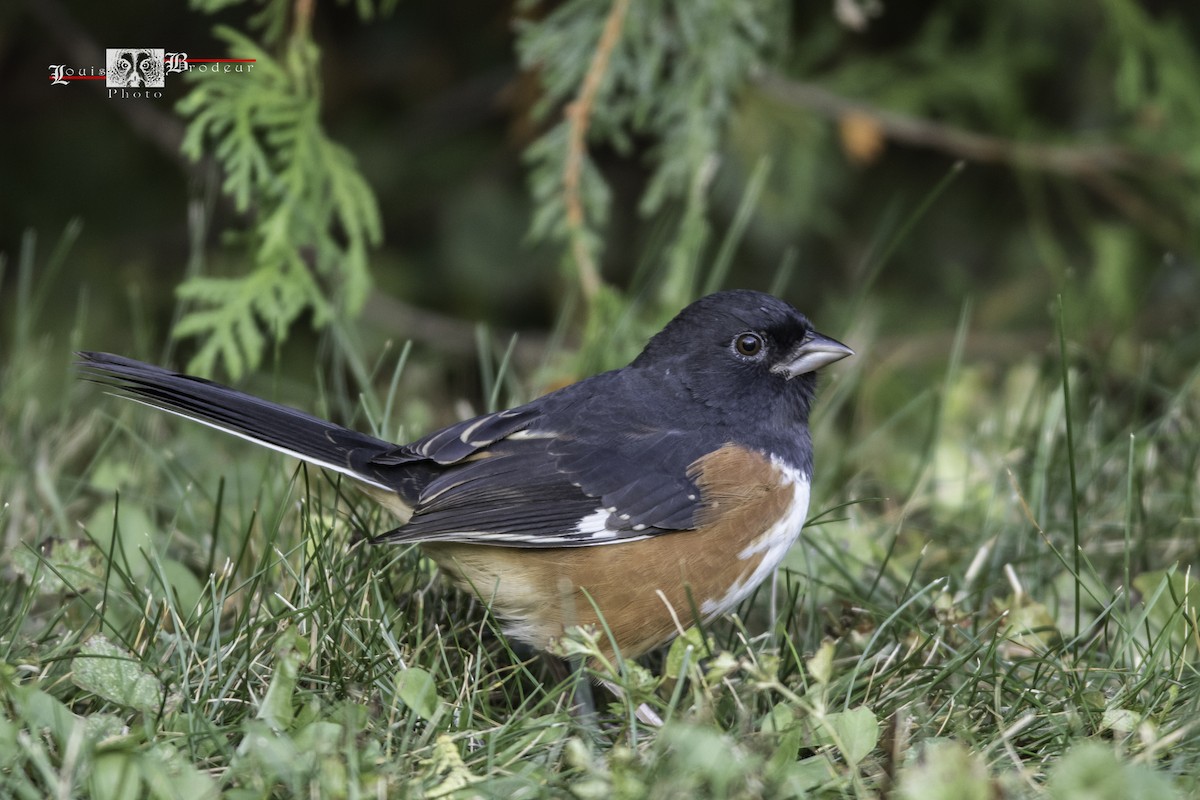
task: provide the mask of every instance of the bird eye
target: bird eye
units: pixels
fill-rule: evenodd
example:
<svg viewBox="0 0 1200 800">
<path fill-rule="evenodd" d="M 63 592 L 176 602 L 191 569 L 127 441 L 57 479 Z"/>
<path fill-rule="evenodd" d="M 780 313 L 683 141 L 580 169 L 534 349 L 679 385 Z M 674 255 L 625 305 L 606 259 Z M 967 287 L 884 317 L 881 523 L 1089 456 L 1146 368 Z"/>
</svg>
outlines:
<svg viewBox="0 0 1200 800">
<path fill-rule="evenodd" d="M 758 334 L 750 332 L 746 332 L 738 335 L 733 342 L 734 348 L 738 354 L 748 357 L 753 357 L 758 355 L 762 351 L 764 344 L 763 338 Z"/>
</svg>

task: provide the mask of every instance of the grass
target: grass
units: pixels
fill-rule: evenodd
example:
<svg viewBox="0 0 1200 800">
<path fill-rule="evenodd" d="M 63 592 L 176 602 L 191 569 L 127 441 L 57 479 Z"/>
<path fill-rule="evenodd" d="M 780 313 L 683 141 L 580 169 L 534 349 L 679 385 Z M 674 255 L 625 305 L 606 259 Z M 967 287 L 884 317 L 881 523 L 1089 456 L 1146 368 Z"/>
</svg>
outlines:
<svg viewBox="0 0 1200 800">
<path fill-rule="evenodd" d="M 1200 370 L 1122 369 L 1101 349 L 1064 342 L 998 367 L 969 355 L 967 308 L 953 346 L 931 369 L 874 356 L 887 348 L 862 329 L 845 335 L 864 355 L 838 367 L 824 387 L 815 422 L 819 469 L 810 523 L 773 588 L 766 585 L 729 620 L 689 635 L 644 665 L 624 664 L 610 678 L 626 690 L 621 698 L 603 695 L 599 722 L 580 720 L 566 711 L 574 687 L 502 640 L 481 604 L 451 589 L 415 549 L 365 547 L 359 536 L 392 524 L 335 478 L 242 443 L 116 400 L 72 380 L 65 352 L 80 343 L 36 339 L 24 322 L 9 351 L 0 386 L 0 526 L 5 532 L 0 599 L 0 796 L 21 798 L 398 797 L 945 797 L 1157 798 L 1200 794 L 1200 684 L 1197 680 L 1197 465 L 1200 460 Z M 309 408 L 364 408 L 387 429 L 415 426 L 437 412 L 406 396 L 407 349 L 359 372 L 368 396 L 313 397 L 281 377 L 261 391 Z M 502 346 L 479 402 L 495 402 L 523 383 L 505 368 Z M 642 725 L 633 712 L 644 701 L 667 719 L 661 730 Z M 595 646 L 584 632 L 571 646 L 586 653 Z"/>
</svg>

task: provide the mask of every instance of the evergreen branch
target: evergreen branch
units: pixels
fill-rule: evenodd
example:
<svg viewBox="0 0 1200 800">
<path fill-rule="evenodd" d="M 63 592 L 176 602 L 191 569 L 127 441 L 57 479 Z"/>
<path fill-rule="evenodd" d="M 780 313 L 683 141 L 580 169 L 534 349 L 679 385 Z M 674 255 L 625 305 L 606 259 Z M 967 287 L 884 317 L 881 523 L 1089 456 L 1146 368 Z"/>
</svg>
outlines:
<svg viewBox="0 0 1200 800">
<path fill-rule="evenodd" d="M 202 342 L 191 369 L 208 373 L 219 358 L 234 377 L 257 364 L 269 337 L 279 342 L 302 312 L 310 309 L 314 327 L 326 326 L 336 315 L 357 315 L 365 301 L 370 283 L 367 252 L 381 240 L 382 225 L 376 200 L 349 152 L 329 138 L 321 125 L 317 49 L 310 40 L 290 36 L 277 59 L 245 35 L 221 27 L 217 34 L 228 41 L 233 55 L 256 59 L 256 69 L 241 81 L 201 82 L 179 105 L 180 112 L 191 119 L 183 151 L 195 159 L 211 152 L 225 172 L 222 189 L 249 218 L 244 241 L 253 255 L 253 270 L 245 276 L 217 281 L 195 277 L 180 287 L 179 296 L 194 305 L 178 323 L 174 336 L 198 336 Z"/>
<path fill-rule="evenodd" d="M 690 298 L 697 285 L 696 276 L 708 238 L 708 195 L 716 168 L 721 137 L 733 109 L 733 99 L 758 66 L 771 38 L 770 9 L 766 4 L 695 3 L 690 0 L 644 0 L 632 14 L 627 0 L 612 0 L 609 6 L 585 0 L 563 3 L 540 21 L 520 23 L 518 47 L 524 67 L 536 69 L 544 92 L 533 113 L 539 117 L 563 104 L 563 119 L 526 148 L 530 188 L 536 203 L 530 236 L 560 240 L 568 251 L 562 262 L 575 270 L 591 317 L 599 316 L 605 287 L 596 264 L 602 245 L 598 234 L 610 207 L 609 187 L 588 156 L 587 143 L 605 142 L 619 151 L 629 152 L 636 136 L 653 143 L 645 155 L 653 170 L 638 205 L 641 215 L 651 217 L 676 200 L 684 204 L 669 257 L 670 284 L 659 295 L 671 304 Z"/>
<path fill-rule="evenodd" d="M 618 43 L 630 0 L 614 0 L 581 87 L 576 99 L 567 106 L 564 113 L 568 125 L 567 152 L 562 178 L 567 228 L 572 254 L 578 270 L 581 289 L 586 300 L 592 300 L 600 290 L 601 282 L 590 246 L 580 185 L 586 157 L 586 138 L 595 102 L 610 63 L 612 54 Z"/>
</svg>

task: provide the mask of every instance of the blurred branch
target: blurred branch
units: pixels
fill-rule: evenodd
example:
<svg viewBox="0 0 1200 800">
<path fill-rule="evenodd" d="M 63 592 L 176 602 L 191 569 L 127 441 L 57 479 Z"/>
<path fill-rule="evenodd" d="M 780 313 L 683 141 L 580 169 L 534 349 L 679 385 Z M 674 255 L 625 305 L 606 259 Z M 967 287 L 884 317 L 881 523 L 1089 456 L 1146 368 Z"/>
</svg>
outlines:
<svg viewBox="0 0 1200 800">
<path fill-rule="evenodd" d="M 1176 250 L 1185 250 L 1189 249 L 1186 231 L 1152 206 L 1145 198 L 1125 185 L 1113 175 L 1098 171 L 1081 174 L 1079 178 L 1082 183 L 1144 229 L 1169 248 Z"/>
<path fill-rule="evenodd" d="M 913 146 L 937 150 L 953 157 L 979 163 L 991 163 L 1046 172 L 1077 180 L 1171 249 L 1188 248 L 1187 232 L 1160 213 L 1136 191 L 1121 183 L 1115 173 L 1144 173 L 1149 170 L 1172 174 L 1180 170 L 1167 159 L 1115 145 L 1058 145 L 1024 142 L 977 133 L 934 121 L 891 111 L 837 94 L 816 84 L 788 79 L 769 72 L 758 81 L 758 86 L 776 100 L 840 121 L 851 115 L 861 115 L 873 121 L 887 139 Z"/>
<path fill-rule="evenodd" d="M 292 37 L 298 40 L 303 40 L 308 38 L 315 5 L 314 0 L 295 0 L 294 9 Z"/>
<path fill-rule="evenodd" d="M 1148 157 L 1125 148 L 1108 145 L 1061 146 L 1022 142 L 976 133 L 942 123 L 887 110 L 842 96 L 814 83 L 789 80 L 775 74 L 768 74 L 759 80 L 759 86 L 776 99 L 837 120 L 849 114 L 862 114 L 874 120 L 888 139 L 915 146 L 938 150 L 952 156 L 976 162 L 1005 164 L 1075 177 L 1101 172 L 1128 171 L 1144 165 Z"/>
<path fill-rule="evenodd" d="M 618 43 L 629 0 L 614 0 L 577 98 L 565 108 L 568 127 L 567 155 L 563 175 L 563 186 L 566 217 L 572 252 L 579 274 L 580 284 L 583 295 L 589 301 L 597 295 L 601 285 L 597 267 L 588 246 L 586 224 L 580 185 L 586 150 L 586 138 L 592 112 L 598 92 L 608 68 L 612 53 Z"/>
</svg>

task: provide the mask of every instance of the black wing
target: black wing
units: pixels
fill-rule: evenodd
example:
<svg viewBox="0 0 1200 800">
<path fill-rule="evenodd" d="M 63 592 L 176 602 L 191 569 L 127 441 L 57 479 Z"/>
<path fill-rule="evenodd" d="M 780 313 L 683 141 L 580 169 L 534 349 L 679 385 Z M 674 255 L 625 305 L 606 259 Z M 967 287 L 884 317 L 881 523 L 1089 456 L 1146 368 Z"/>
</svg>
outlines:
<svg viewBox="0 0 1200 800">
<path fill-rule="evenodd" d="M 400 449 L 397 459 L 459 457 L 446 465 L 422 488 L 408 524 L 379 538 L 391 541 L 462 541 L 519 547 L 591 546 L 691 529 L 702 503 L 697 486 L 686 476 L 689 465 L 712 447 L 703 431 L 682 430 L 664 420 L 661 411 L 631 407 L 625 371 L 602 375 L 509 411 L 462 423 Z M 515 429 L 495 439 L 507 424 Z M 623 390 L 624 397 L 614 397 L 614 389 Z"/>
<path fill-rule="evenodd" d="M 399 496 L 414 511 L 408 524 L 379 538 L 406 541 L 470 541 L 522 547 L 587 546 L 689 529 L 700 506 L 697 487 L 687 478 L 688 465 L 709 449 L 700 430 L 680 430 L 660 392 L 642 384 L 636 370 L 621 370 L 591 378 L 517 408 L 486 415 L 445 428 L 407 445 L 397 446 L 280 405 L 204 380 L 110 354 L 80 353 L 81 364 L 87 376 L 137 400 L 348 475 Z"/>
</svg>

